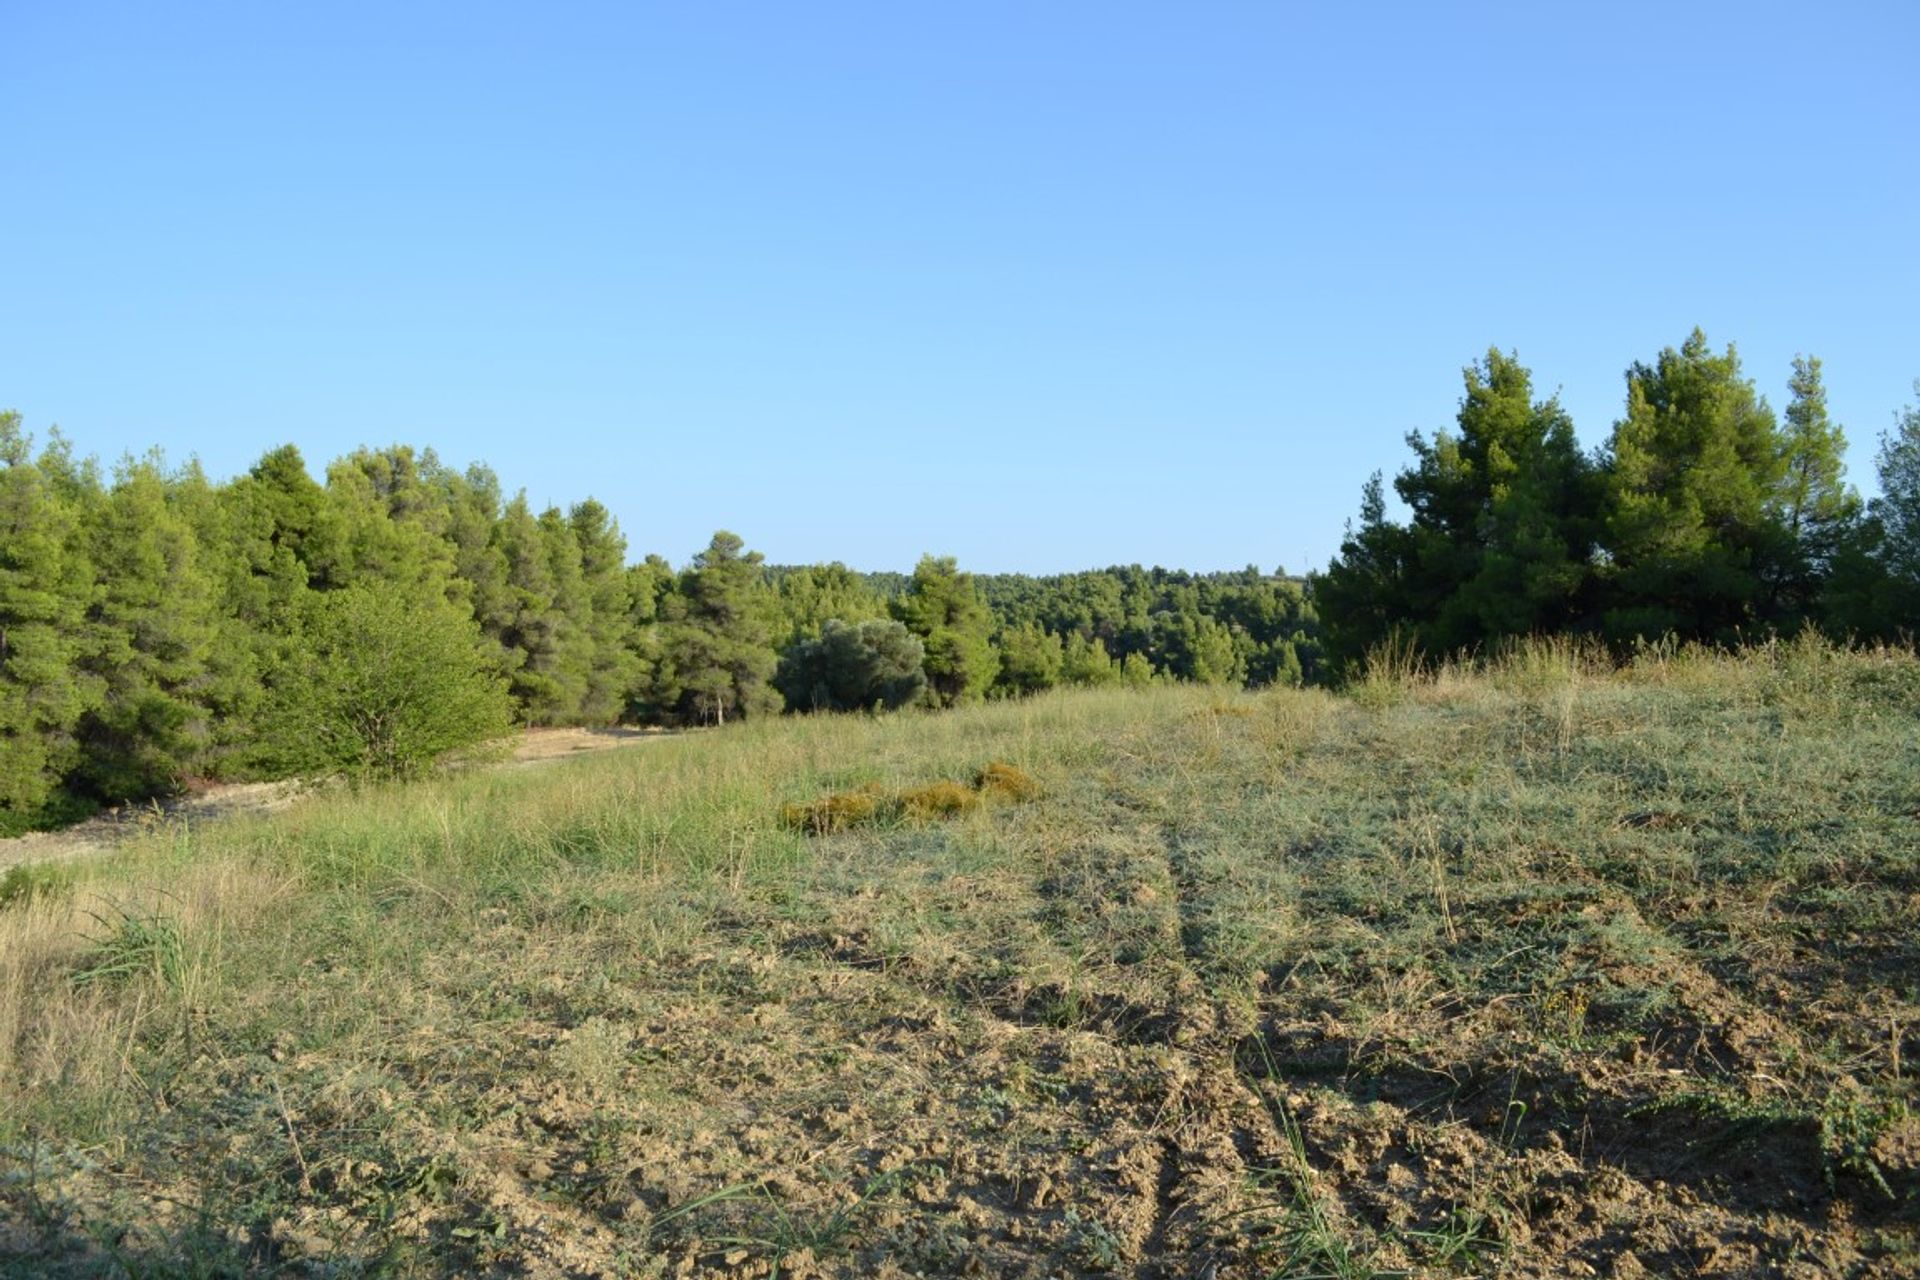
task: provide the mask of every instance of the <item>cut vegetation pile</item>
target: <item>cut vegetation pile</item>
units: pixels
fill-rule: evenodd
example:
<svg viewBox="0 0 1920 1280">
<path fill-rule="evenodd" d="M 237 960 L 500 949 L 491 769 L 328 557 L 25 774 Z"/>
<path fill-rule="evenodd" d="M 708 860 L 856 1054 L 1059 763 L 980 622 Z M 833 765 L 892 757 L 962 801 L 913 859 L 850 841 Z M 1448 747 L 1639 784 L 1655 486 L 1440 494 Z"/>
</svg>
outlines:
<svg viewBox="0 0 1920 1280">
<path fill-rule="evenodd" d="M 320 798 L 288 814 L 150 836 L 107 860 L 11 876 L 0 911 L 0 1258 L 19 1275 L 1046 1276 L 1910 1276 L 1920 1269 L 1920 662 L 1900 651 L 1852 655 L 1808 643 L 1730 657 L 1657 653 L 1616 674 L 1554 649 L 1530 650 L 1479 674 L 1381 672 L 1352 698 L 1288 691 L 1233 698 L 1199 688 L 1083 693 L 928 716 L 767 721 L 562 766 Z"/>
<path fill-rule="evenodd" d="M 970 787 L 948 779 L 892 790 L 871 781 L 854 790 L 829 792 L 808 803 L 789 803 L 781 807 L 781 820 L 786 826 L 816 835 L 830 835 L 863 825 L 904 820 L 922 822 L 953 817 L 990 802 L 1024 802 L 1038 797 L 1039 785 L 1027 772 L 1004 762 L 991 762 L 975 774 Z"/>
</svg>

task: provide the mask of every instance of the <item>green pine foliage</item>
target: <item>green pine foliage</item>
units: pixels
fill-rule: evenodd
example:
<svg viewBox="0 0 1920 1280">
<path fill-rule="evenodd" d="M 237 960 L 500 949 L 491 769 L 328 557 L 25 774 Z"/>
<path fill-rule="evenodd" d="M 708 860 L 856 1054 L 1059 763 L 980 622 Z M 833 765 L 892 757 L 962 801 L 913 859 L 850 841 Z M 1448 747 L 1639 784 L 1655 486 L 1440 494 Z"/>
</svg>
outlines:
<svg viewBox="0 0 1920 1280">
<path fill-rule="evenodd" d="M 1880 495 L 1872 505 L 1872 514 L 1880 529 L 1881 561 L 1889 578 L 1898 586 L 1909 590 L 1920 589 L 1920 405 L 1906 407 L 1897 417 L 1894 429 L 1882 436 L 1876 459 Z M 1920 619 L 1908 614 L 1907 625 L 1920 624 Z M 1920 394 L 1920 379 L 1914 383 L 1915 394 Z"/>
<path fill-rule="evenodd" d="M 546 537 L 522 492 L 507 504 L 494 531 L 495 544 L 506 570 L 506 591 L 495 621 L 497 643 L 507 653 L 512 692 L 527 724 L 554 723 L 564 715 L 567 691 L 558 670 L 562 661 L 564 619 L 556 608 L 557 592 Z"/>
<path fill-rule="evenodd" d="M 110 490 L 89 503 L 83 520 L 88 556 L 96 574 L 85 618 L 84 646 L 78 662 L 99 693 L 78 727 L 80 760 L 72 779 L 87 793 L 111 803 L 171 792 L 189 774 L 204 772 L 211 761 L 215 650 L 221 636 L 217 582 L 205 566 L 193 527 L 169 500 L 169 483 L 156 456 L 122 464 Z"/>
<path fill-rule="evenodd" d="M 820 637 L 829 619 L 852 623 L 888 617 L 886 598 L 868 575 L 858 574 L 840 562 L 824 565 L 769 568 L 767 574 L 777 598 L 778 612 L 786 627 L 783 649 L 797 642 Z"/>
<path fill-rule="evenodd" d="M 1089 637 L 1076 631 L 1069 634 L 1063 647 L 1060 677 L 1062 683 L 1072 686 L 1098 687 L 1118 683 L 1121 671 L 1106 649 L 1104 641 L 1098 637 Z"/>
<path fill-rule="evenodd" d="M 1847 444 L 1844 431 L 1829 415 L 1819 358 L 1796 356 L 1788 385 L 1790 394 L 1781 441 L 1785 465 L 1777 504 L 1798 556 L 1795 570 L 1810 583 L 1816 581 L 1844 530 L 1860 516 L 1860 498 L 1844 478 L 1844 460 Z"/>
<path fill-rule="evenodd" d="M 723 724 L 729 719 L 778 713 L 784 703 L 772 680 L 778 659 L 771 643 L 771 593 L 760 570 L 762 555 L 746 551 L 741 537 L 721 530 L 681 577 L 678 592 L 665 602 L 655 704 L 676 722 L 690 724 Z"/>
<path fill-rule="evenodd" d="M 1819 360 L 1796 357 L 1788 383 L 1789 405 L 1780 421 L 1743 371 L 1734 347 L 1715 352 L 1697 329 L 1681 346 L 1628 369 L 1626 410 L 1603 449 L 1589 459 L 1577 448 L 1571 421 L 1554 400 L 1534 400 L 1528 371 L 1496 349 L 1468 370 L 1456 430 L 1408 438 L 1416 459 L 1394 482 L 1411 515 L 1405 525 L 1388 518 L 1385 487 L 1376 473 L 1338 554 L 1310 592 L 1324 632 L 1306 634 L 1332 679 L 1351 679 L 1383 646 L 1418 658 L 1488 650 L 1532 634 L 1596 634 L 1620 648 L 1664 638 L 1736 644 L 1818 623 L 1839 635 L 1892 637 L 1913 626 L 1920 607 L 1896 588 L 1886 498 L 1866 514 L 1844 475 L 1845 432 L 1829 416 Z M 1302 679 L 1320 674 L 1303 662 Z"/>
<path fill-rule="evenodd" d="M 75 732 L 84 713 L 99 700 L 96 686 L 81 670 L 86 605 L 91 593 L 91 571 L 80 553 L 77 516 L 46 475 L 30 458 L 31 440 L 22 432 L 18 413 L 0 413 L 0 833 L 15 833 L 59 815 L 58 797 L 67 774 L 80 759 Z"/>
<path fill-rule="evenodd" d="M 1610 558 L 1603 581 L 1608 600 L 1604 629 L 1615 640 L 1655 639 L 1667 635 L 1727 642 L 1762 631 L 1769 622 L 1766 585 L 1791 561 L 1789 535 L 1777 515 L 1777 500 L 1787 473 L 1786 459 L 1774 414 L 1741 369 L 1734 347 L 1715 354 L 1697 328 L 1679 349 L 1665 349 L 1652 365 L 1637 363 L 1628 370 L 1627 415 L 1615 425 L 1609 448 L 1602 542 Z"/>
<path fill-rule="evenodd" d="M 1059 637 L 1033 622 L 1026 622 L 1004 630 L 997 639 L 1000 663 L 993 689 L 998 695 L 1021 696 L 1038 693 L 1062 683 L 1064 656 L 1063 646 Z"/>
<path fill-rule="evenodd" d="M 1364 485 L 1358 524 L 1349 521 L 1339 550 L 1325 572 L 1312 581 L 1313 600 L 1328 629 L 1325 644 L 1327 665 L 1334 678 L 1342 681 L 1358 674 L 1368 654 L 1422 621 L 1411 602 L 1408 584 L 1413 568 L 1413 532 L 1387 518 L 1382 473 L 1375 471 Z"/>
<path fill-rule="evenodd" d="M 954 558 L 926 555 L 919 561 L 907 591 L 891 602 L 892 615 L 923 641 L 929 700 L 937 706 L 951 706 L 980 700 L 992 685 L 1001 663 L 992 643 L 994 618 L 976 587 L 972 575 L 959 571 Z"/>
<path fill-rule="evenodd" d="M 1360 528 L 1350 529 L 1339 556 L 1316 586 L 1316 601 L 1332 629 L 1334 665 L 1352 671 L 1368 651 L 1395 635 L 1430 653 L 1451 653 L 1514 637 L 1578 627 L 1591 605 L 1597 490 L 1590 463 L 1578 447 L 1571 419 L 1554 399 L 1535 400 L 1529 371 L 1512 355 L 1493 349 L 1463 372 L 1465 389 L 1452 430 L 1407 437 L 1416 462 L 1397 476 L 1394 487 L 1413 515 L 1406 527 L 1386 521 L 1384 489 L 1376 475 L 1364 497 Z"/>
<path fill-rule="evenodd" d="M 1920 406 L 1910 406 L 1896 415 L 1894 428 L 1882 435 L 1876 457 L 1880 494 L 1869 505 L 1865 516 L 1842 529 L 1822 593 L 1822 617 L 1830 631 L 1887 640 L 1911 640 L 1920 633 Z"/>
<path fill-rule="evenodd" d="M 576 715 L 582 723 L 611 724 L 621 717 L 638 676 L 639 657 L 628 638 L 634 608 L 626 563 L 627 545 L 615 519 L 604 505 L 590 498 L 571 507 L 567 519 L 578 552 L 584 617 L 582 629 L 586 651 L 585 681 Z"/>
</svg>

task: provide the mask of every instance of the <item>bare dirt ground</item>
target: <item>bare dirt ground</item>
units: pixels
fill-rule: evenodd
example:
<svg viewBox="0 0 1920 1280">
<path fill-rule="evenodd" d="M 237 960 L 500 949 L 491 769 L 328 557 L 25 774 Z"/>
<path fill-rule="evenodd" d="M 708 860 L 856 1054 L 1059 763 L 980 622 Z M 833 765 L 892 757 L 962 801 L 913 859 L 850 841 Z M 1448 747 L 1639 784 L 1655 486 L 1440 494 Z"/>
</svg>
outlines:
<svg viewBox="0 0 1920 1280">
<path fill-rule="evenodd" d="M 0 839 L 0 872 L 15 865 L 69 861 L 102 853 L 129 839 L 163 827 L 190 828 L 236 816 L 277 812 L 297 802 L 306 789 L 298 781 L 213 784 L 170 799 L 112 808 L 76 825 L 61 830 Z M 590 728 L 531 728 L 513 736 L 511 754 L 501 763 L 507 767 L 527 766 L 640 744 L 664 736 L 663 731 L 624 727 Z"/>
</svg>

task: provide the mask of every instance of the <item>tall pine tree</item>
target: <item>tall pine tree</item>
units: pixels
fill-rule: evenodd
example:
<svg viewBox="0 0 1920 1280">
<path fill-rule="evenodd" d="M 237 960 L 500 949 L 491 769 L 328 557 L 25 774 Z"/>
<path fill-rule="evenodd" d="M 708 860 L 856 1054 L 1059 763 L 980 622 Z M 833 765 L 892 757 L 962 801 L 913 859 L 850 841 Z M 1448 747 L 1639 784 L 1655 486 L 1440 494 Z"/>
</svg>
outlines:
<svg viewBox="0 0 1920 1280">
<path fill-rule="evenodd" d="M 1000 665 L 992 644 L 993 617 L 977 591 L 972 575 L 959 572 L 954 558 L 925 555 L 917 565 L 907 592 L 891 603 L 892 614 L 923 640 L 929 697 L 939 706 L 949 706 L 982 698 L 995 679 Z"/>
<path fill-rule="evenodd" d="M 156 455 L 120 466 L 111 491 L 86 514 L 87 538 L 97 581 L 87 614 L 86 644 L 81 666 L 96 679 L 102 696 L 80 723 L 83 760 L 76 774 L 90 794 L 111 803 L 171 792 L 186 774 L 203 771 L 211 756 L 211 699 L 216 646 L 220 640 L 218 584 L 204 566 L 193 526 L 169 503 L 169 484 Z"/>
<path fill-rule="evenodd" d="M 1770 587 L 1769 613 L 1782 622 L 1799 621 L 1813 614 L 1822 583 L 1828 578 L 1842 542 L 1862 512 L 1858 496 L 1844 480 L 1845 435 L 1840 425 L 1831 421 L 1818 358 L 1795 356 L 1789 386 L 1790 396 L 1780 437 L 1783 467 L 1775 501 L 1776 517 L 1785 526 L 1786 547 Z"/>
<path fill-rule="evenodd" d="M 0 834 L 27 830 L 47 816 L 46 807 L 78 755 L 74 729 L 96 697 L 95 683 L 81 671 L 84 613 L 92 593 L 90 568 L 80 554 L 75 516 L 30 457 L 31 440 L 22 433 L 17 412 L 0 412 Z"/>
<path fill-rule="evenodd" d="M 668 600 L 669 615 L 663 627 L 663 675 L 672 682 L 671 710 L 682 722 L 723 724 L 730 718 L 778 713 L 783 698 L 771 682 L 778 660 L 770 640 L 772 604 L 759 568 L 763 559 L 759 552 L 745 552 L 743 540 L 731 532 L 719 531 L 680 578 L 679 592 Z"/>
<path fill-rule="evenodd" d="M 1676 634 L 1684 638 L 1730 640 L 1767 626 L 1767 587 L 1790 558 L 1790 542 L 1776 501 L 1786 468 L 1774 415 L 1745 376 L 1733 346 L 1716 355 L 1697 328 L 1680 348 L 1664 350 L 1653 365 L 1635 363 L 1628 371 L 1627 413 L 1612 432 L 1606 481 L 1604 544 L 1611 561 L 1607 629 L 1616 640 Z"/>
</svg>

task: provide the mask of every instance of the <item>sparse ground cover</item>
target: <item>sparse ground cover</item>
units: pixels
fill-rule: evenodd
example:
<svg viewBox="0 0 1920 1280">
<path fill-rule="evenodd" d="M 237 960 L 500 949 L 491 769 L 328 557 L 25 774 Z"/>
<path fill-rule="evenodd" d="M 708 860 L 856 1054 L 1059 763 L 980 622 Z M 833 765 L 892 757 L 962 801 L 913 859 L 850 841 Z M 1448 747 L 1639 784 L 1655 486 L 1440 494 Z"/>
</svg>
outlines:
<svg viewBox="0 0 1920 1280">
<path fill-rule="evenodd" d="M 1169 689 L 1075 693 L 935 715 L 762 722 L 573 762 L 330 797 L 190 835 L 162 832 L 97 861 L 13 875 L 0 914 L 0 1258 L 18 1275 L 851 1276 L 1913 1275 L 1920 1270 L 1920 930 L 1920 662 L 1901 652 L 1849 655 L 1809 643 L 1728 657 L 1657 653 L 1614 675 L 1563 649 L 1534 649 L 1481 675 L 1379 676 L 1348 696 Z M 904 796 L 945 783 L 975 799 L 945 812 L 890 804 L 859 823 L 791 821 L 834 794 Z M 1038 789 L 980 786 L 996 762 Z"/>
</svg>

